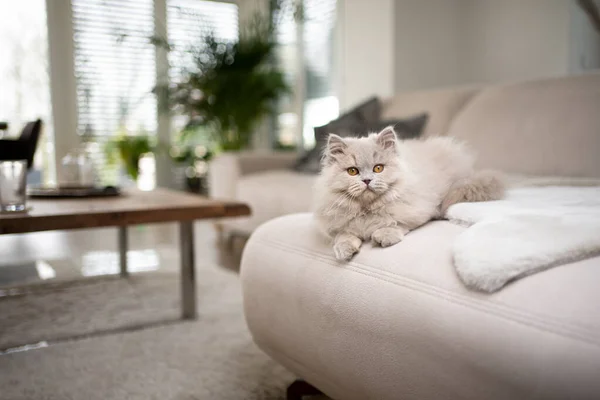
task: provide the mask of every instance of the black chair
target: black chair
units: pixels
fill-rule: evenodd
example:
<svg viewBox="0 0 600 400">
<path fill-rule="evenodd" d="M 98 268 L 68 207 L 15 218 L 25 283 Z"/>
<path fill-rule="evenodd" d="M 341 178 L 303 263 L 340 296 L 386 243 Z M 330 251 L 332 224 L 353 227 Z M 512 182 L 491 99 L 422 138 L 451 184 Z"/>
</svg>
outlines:
<svg viewBox="0 0 600 400">
<path fill-rule="evenodd" d="M 42 127 L 42 122 L 39 118 L 38 120 L 27 123 L 18 139 L 4 139 L 0 140 L 0 161 L 27 160 L 27 166 L 29 170 L 32 167 L 34 158 Z"/>
</svg>

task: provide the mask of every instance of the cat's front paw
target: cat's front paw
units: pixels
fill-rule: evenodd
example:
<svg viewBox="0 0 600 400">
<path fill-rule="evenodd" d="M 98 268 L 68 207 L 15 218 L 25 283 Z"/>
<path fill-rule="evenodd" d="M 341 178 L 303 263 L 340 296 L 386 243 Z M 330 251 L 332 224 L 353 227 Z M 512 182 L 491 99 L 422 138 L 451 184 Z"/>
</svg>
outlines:
<svg viewBox="0 0 600 400">
<path fill-rule="evenodd" d="M 396 244 L 400 242 L 408 231 L 402 228 L 381 228 L 373 232 L 371 236 L 372 241 L 382 247 L 388 247 Z"/>
<path fill-rule="evenodd" d="M 355 254 L 359 251 L 359 247 L 349 241 L 342 241 L 344 242 L 339 242 L 335 244 L 333 248 L 336 259 L 340 261 L 349 261 L 353 256 Z"/>
</svg>

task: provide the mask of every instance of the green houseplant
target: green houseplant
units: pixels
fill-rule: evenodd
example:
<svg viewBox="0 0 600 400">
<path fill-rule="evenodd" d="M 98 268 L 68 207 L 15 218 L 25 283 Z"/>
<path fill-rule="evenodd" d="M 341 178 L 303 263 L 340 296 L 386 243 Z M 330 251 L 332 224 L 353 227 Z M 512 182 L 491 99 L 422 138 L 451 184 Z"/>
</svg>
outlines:
<svg viewBox="0 0 600 400">
<path fill-rule="evenodd" d="M 133 136 L 121 135 L 107 141 L 104 150 L 108 164 L 115 165 L 120 161 L 124 167 L 127 175 L 135 181 L 139 175 L 139 161 L 144 154 L 156 152 L 157 147 L 153 139 L 147 135 L 139 135 Z"/>
<path fill-rule="evenodd" d="M 194 127 L 201 127 L 200 131 L 211 136 L 220 150 L 233 151 L 244 149 L 250 145 L 253 132 L 263 120 L 274 112 L 278 99 L 291 91 L 283 73 L 274 61 L 274 53 L 277 45 L 273 34 L 273 24 L 256 17 L 254 22 L 237 40 L 229 42 L 217 39 L 212 33 L 203 36 L 198 44 L 187 51 L 192 61 L 192 66 L 184 69 L 180 81 L 167 87 L 156 87 L 156 94 L 168 96 L 166 103 L 173 110 L 188 117 L 188 121 L 185 132 L 199 132 Z M 154 41 L 158 45 L 162 45 L 173 51 L 172 47 L 163 41 Z"/>
</svg>

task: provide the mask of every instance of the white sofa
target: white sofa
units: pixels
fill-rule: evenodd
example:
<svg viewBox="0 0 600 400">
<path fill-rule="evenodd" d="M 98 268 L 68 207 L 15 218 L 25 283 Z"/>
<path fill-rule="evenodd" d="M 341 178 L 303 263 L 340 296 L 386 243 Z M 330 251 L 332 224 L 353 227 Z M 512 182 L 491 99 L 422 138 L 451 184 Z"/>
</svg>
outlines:
<svg viewBox="0 0 600 400">
<path fill-rule="evenodd" d="M 317 235 L 311 214 L 303 213 L 276 218 L 257 228 L 245 247 L 241 268 L 245 313 L 254 340 L 267 354 L 334 399 L 355 400 L 416 399 L 600 399 L 600 256 L 552 269 L 524 278 L 491 295 L 470 291 L 456 277 L 450 251 L 454 238 L 465 229 L 445 221 L 435 221 L 409 234 L 401 244 L 383 249 L 366 245 L 350 263 L 336 263 L 329 245 Z M 522 174 L 600 178 L 600 73 L 582 76 L 553 79 L 477 89 L 471 88 L 399 95 L 386 105 L 386 115 L 398 117 L 428 110 L 432 119 L 426 134 L 446 134 L 467 140 L 479 153 L 479 165 Z M 307 211 L 312 177 L 299 176 L 287 171 L 248 175 L 237 182 L 233 194 L 250 202 L 258 218 L 247 225 L 248 229 L 265 218 L 291 211 Z M 240 159 L 227 161 L 241 175 Z"/>
</svg>

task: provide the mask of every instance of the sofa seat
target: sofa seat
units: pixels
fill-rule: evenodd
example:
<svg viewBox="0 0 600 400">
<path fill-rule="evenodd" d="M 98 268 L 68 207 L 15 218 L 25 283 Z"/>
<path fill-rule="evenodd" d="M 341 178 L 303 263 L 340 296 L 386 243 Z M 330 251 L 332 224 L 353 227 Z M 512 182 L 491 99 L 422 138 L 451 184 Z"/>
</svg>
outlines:
<svg viewBox="0 0 600 400">
<path fill-rule="evenodd" d="M 257 344 L 273 358 L 335 399 L 343 400 L 476 399 L 600 399 L 600 258 L 594 258 L 559 267 L 522 279 L 491 295 L 469 291 L 458 279 L 452 264 L 451 245 L 464 228 L 445 221 L 436 221 L 408 234 L 398 245 L 383 249 L 366 244 L 350 263 L 339 263 L 334 259 L 330 245 L 317 234 L 312 214 L 296 214 L 275 219 L 259 227 L 246 245 L 241 268 L 245 313 L 250 330 Z"/>
<path fill-rule="evenodd" d="M 261 224 L 271 219 L 287 214 L 305 212 L 310 209 L 312 199 L 313 185 L 316 179 L 316 175 L 298 173 L 291 169 L 282 169 L 262 172 L 241 177 L 237 185 L 237 198 L 242 199 L 250 206 L 252 213 L 251 217 L 236 218 L 226 222 L 225 227 L 241 233 L 250 234 Z"/>
</svg>

